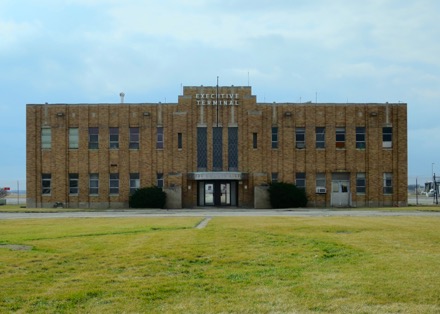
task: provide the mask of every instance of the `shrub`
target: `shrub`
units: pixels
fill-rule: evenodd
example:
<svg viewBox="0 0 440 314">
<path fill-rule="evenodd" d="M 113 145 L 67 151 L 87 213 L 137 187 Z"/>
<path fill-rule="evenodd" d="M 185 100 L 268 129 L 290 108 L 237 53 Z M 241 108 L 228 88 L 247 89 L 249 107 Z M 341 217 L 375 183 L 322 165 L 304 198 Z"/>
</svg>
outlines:
<svg viewBox="0 0 440 314">
<path fill-rule="evenodd" d="M 138 189 L 130 196 L 129 203 L 130 208 L 164 208 L 166 201 L 166 193 L 160 188 L 156 186 L 146 187 Z"/>
<path fill-rule="evenodd" d="M 297 187 L 293 184 L 281 182 L 272 183 L 269 188 L 269 194 L 271 206 L 274 208 L 291 208 L 306 207 L 308 201 L 307 196 L 304 189 Z"/>
</svg>

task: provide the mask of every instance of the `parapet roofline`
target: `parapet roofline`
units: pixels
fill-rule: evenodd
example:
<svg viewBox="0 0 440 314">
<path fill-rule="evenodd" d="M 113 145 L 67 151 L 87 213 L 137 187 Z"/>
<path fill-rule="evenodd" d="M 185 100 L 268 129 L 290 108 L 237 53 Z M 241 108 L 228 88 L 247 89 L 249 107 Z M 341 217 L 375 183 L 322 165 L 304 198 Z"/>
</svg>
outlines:
<svg viewBox="0 0 440 314">
<path fill-rule="evenodd" d="M 119 103 L 39 103 L 41 104 L 36 103 L 26 104 L 26 106 L 110 106 L 108 105 L 113 106 L 119 105 L 123 106 L 128 105 L 126 106 L 135 105 L 148 105 L 152 106 L 165 105 L 178 105 L 178 103 L 164 103 L 160 102 L 156 103 L 125 103 L 127 102 L 122 103 L 118 102 Z"/>
<path fill-rule="evenodd" d="M 407 103 L 402 102 L 394 103 L 328 103 L 300 102 L 302 103 L 294 102 L 256 102 L 256 105 L 275 106 L 333 106 L 384 106 L 407 106 Z M 35 103 L 26 104 L 26 106 L 119 106 L 134 106 L 138 105 L 145 106 L 160 106 L 158 105 L 176 106 L 180 103 L 164 103 L 160 102 L 156 103 L 118 103 L 39 103 L 41 104 Z"/>
</svg>

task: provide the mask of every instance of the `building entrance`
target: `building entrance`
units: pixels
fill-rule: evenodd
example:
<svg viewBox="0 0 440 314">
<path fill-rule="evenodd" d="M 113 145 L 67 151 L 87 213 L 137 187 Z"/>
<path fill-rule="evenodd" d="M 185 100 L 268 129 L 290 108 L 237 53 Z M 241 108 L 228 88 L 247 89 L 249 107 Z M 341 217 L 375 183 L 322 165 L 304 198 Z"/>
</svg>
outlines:
<svg viewBox="0 0 440 314">
<path fill-rule="evenodd" d="M 225 181 L 198 181 L 198 206 L 237 206 L 237 181 Z"/>
</svg>

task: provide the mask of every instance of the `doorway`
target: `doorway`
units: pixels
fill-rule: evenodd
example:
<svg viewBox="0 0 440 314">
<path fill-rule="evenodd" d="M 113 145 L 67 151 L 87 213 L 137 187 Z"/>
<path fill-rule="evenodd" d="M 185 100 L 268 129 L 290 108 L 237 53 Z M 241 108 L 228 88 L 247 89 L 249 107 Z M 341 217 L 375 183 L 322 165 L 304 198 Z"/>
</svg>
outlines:
<svg viewBox="0 0 440 314">
<path fill-rule="evenodd" d="M 331 206 L 338 207 L 349 207 L 351 204 L 350 181 L 350 177 L 349 173 L 332 173 L 331 194 Z"/>
<path fill-rule="evenodd" d="M 236 181 L 200 181 L 198 185 L 198 206 L 237 206 L 237 186 Z"/>
</svg>

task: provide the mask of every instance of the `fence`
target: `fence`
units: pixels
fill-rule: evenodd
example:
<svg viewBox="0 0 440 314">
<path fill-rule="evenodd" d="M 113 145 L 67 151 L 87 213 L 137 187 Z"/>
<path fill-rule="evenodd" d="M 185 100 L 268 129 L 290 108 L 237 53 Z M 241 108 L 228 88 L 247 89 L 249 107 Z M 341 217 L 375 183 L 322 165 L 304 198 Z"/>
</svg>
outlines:
<svg viewBox="0 0 440 314">
<path fill-rule="evenodd" d="M 9 195 L 5 197 L 6 201 L 6 204 L 16 204 L 25 205 L 26 203 L 26 180 L 22 179 L 15 179 L 17 180 L 11 179 L 0 179 L 0 188 L 7 188 Z"/>
</svg>

